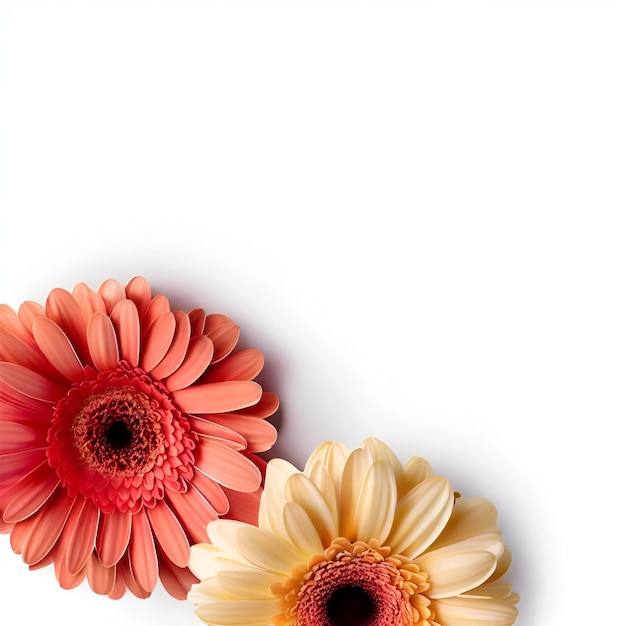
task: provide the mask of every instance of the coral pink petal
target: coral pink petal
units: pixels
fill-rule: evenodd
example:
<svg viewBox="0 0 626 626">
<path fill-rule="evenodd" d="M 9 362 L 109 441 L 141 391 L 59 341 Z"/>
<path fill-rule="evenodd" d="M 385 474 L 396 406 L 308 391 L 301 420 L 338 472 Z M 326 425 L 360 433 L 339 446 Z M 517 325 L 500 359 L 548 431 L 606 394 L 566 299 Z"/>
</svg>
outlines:
<svg viewBox="0 0 626 626">
<path fill-rule="evenodd" d="M 170 563 L 159 555 L 160 580 L 165 590 L 173 597 L 180 600 L 185 600 L 192 584 L 200 582 L 187 568 L 180 568 Z"/>
<path fill-rule="evenodd" d="M 54 376 L 55 372 L 46 359 L 32 344 L 32 339 L 28 342 L 0 325 L 0 361 L 5 361 L 15 363 L 36 371 L 43 372 Z"/>
<path fill-rule="evenodd" d="M 27 317 L 21 316 L 17 313 L 9 306 L 5 304 L 0 304 L 0 326 L 6 329 L 10 332 L 16 335 L 26 342 L 33 342 L 26 330 L 30 328 L 30 324 Z M 40 309 L 43 310 L 41 306 L 34 303 L 23 303 L 20 308 L 31 304 Z"/>
<path fill-rule="evenodd" d="M 168 298 L 161 294 L 160 294 L 151 299 L 151 300 L 147 305 L 141 320 L 143 329 L 147 329 L 155 321 L 157 317 L 163 313 L 170 312 L 170 304 Z"/>
<path fill-rule="evenodd" d="M 11 485 L 17 481 L 17 478 L 23 476 L 31 471 L 46 459 L 46 447 L 26 450 L 7 454 L 0 454 L 0 488 Z M 5 499 L 6 492 L 0 496 L 0 502 L 8 502 Z"/>
<path fill-rule="evenodd" d="M 0 362 L 0 381 L 21 394 L 34 399 L 50 403 L 54 403 L 61 399 L 66 393 L 65 387 L 52 381 L 36 372 L 22 366 L 12 363 Z"/>
<path fill-rule="evenodd" d="M 118 337 L 120 353 L 121 358 L 127 361 L 131 366 L 135 367 L 139 364 L 140 342 L 140 327 L 139 314 L 136 305 L 130 300 L 122 300 L 116 304 L 111 313 L 111 319 L 113 323 Z"/>
<path fill-rule="evenodd" d="M 76 300 L 70 293 L 63 289 L 58 288 L 52 290 L 46 301 L 45 309 L 46 315 L 61 327 L 75 347 L 80 357 L 85 359 L 88 355 L 88 349 L 86 339 L 87 315 Z"/>
<path fill-rule="evenodd" d="M 264 391 L 258 403 L 253 406 L 238 412 L 238 414 L 246 416 L 264 419 L 274 414 L 277 410 L 279 406 L 279 398 L 273 393 Z"/>
<path fill-rule="evenodd" d="M 33 321 L 33 334 L 36 341 L 41 350 L 51 364 L 64 376 L 71 381 L 78 382 L 84 378 L 84 368 L 75 350 L 68 337 L 56 323 L 47 317 L 39 317 Z"/>
<path fill-rule="evenodd" d="M 212 415 L 210 419 L 218 424 L 227 425 L 235 431 L 243 436 L 248 444 L 248 450 L 255 452 L 267 451 L 275 442 L 277 438 L 277 432 L 275 427 L 271 424 L 263 419 L 232 414 L 226 415 Z"/>
<path fill-rule="evenodd" d="M 30 301 L 26 301 L 19 306 L 18 313 L 18 317 L 25 330 L 26 329 L 31 330 L 33 321 L 38 317 L 45 316 L 45 309 L 38 303 Z M 22 328 L 16 333 L 24 339 L 34 344 L 32 337 L 28 336 L 28 334 L 23 332 Z"/>
<path fill-rule="evenodd" d="M 228 512 L 230 505 L 223 488 L 211 478 L 205 474 L 196 466 L 193 480 L 193 484 L 209 503 L 218 515 L 223 515 Z"/>
<path fill-rule="evenodd" d="M 259 350 L 253 349 L 245 349 L 231 355 L 212 367 L 203 378 L 202 382 L 218 382 L 234 380 L 252 380 L 259 374 L 263 367 L 264 363 L 264 359 L 262 354 Z"/>
<path fill-rule="evenodd" d="M 243 450 L 247 448 L 247 441 L 242 435 L 229 427 L 214 422 L 216 415 L 211 415 L 211 421 L 206 420 L 195 416 L 190 416 L 190 420 L 193 430 L 198 433 L 219 440 L 236 450 Z"/>
<path fill-rule="evenodd" d="M 151 300 L 152 296 L 150 285 L 146 279 L 140 276 L 137 276 L 130 280 L 125 289 L 126 297 L 133 301 L 137 308 L 140 318 L 143 318 L 146 309 Z"/>
<path fill-rule="evenodd" d="M 141 599 L 146 599 L 151 595 L 151 591 L 144 589 L 139 585 L 132 572 L 129 563 L 129 556 L 127 552 L 125 556 L 116 567 L 118 576 L 122 576 L 129 590 L 137 597 Z"/>
<path fill-rule="evenodd" d="M 139 585 L 144 589 L 148 591 L 152 591 L 156 585 L 158 574 L 158 567 L 156 551 L 153 537 L 147 517 L 145 509 L 132 516 L 132 529 L 129 547 L 130 566 L 133 576 Z"/>
<path fill-rule="evenodd" d="M 85 565 L 90 555 L 94 549 L 100 516 L 100 512 L 93 504 L 91 500 L 85 500 L 83 506 L 79 508 L 78 502 L 75 506 L 79 513 L 74 531 L 68 538 L 68 542 L 66 554 L 66 564 L 68 572 L 72 574 L 77 574 Z"/>
<path fill-rule="evenodd" d="M 258 514 L 260 503 L 260 499 L 261 489 L 250 493 L 244 493 L 225 489 L 225 491 L 230 503 L 230 509 L 225 516 L 228 519 L 233 519 L 257 526 L 258 524 Z"/>
<path fill-rule="evenodd" d="M 209 503 L 191 483 L 188 489 L 185 493 L 173 492 L 174 491 L 167 492 L 167 499 L 184 526 L 185 530 L 193 543 L 205 543 L 209 541 L 206 529 L 208 522 L 218 518 L 217 513 Z"/>
<path fill-rule="evenodd" d="M 173 563 L 179 567 L 185 567 L 189 559 L 189 543 L 185 533 L 180 523 L 165 502 L 161 501 L 153 509 L 147 509 L 147 513 L 149 521 L 155 536 L 160 546 L 163 551 Z"/>
<path fill-rule="evenodd" d="M 213 342 L 215 349 L 213 361 L 217 363 L 230 354 L 236 345 L 240 334 L 240 328 L 229 318 L 220 314 L 211 314 L 206 317 L 205 321 L 204 334 L 208 336 Z"/>
<path fill-rule="evenodd" d="M 125 595 L 127 588 L 125 580 L 123 575 L 120 571 L 120 566 L 116 566 L 116 576 L 114 585 L 112 589 L 108 594 L 108 598 L 115 600 L 121 599 Z"/>
<path fill-rule="evenodd" d="M 79 282 L 73 289 L 71 293 L 78 303 L 85 309 L 87 301 L 89 294 L 93 293 L 93 289 L 91 289 L 85 282 Z"/>
<path fill-rule="evenodd" d="M 250 406 L 258 402 L 262 392 L 261 388 L 257 383 L 250 381 L 230 381 L 226 382 L 195 386 L 173 392 L 172 395 L 177 406 L 184 412 L 201 414 L 216 413 L 222 413 L 236 410 Z"/>
<path fill-rule="evenodd" d="M 199 335 L 203 333 L 205 322 L 206 317 L 205 312 L 202 308 L 195 308 L 190 311 L 188 315 L 190 320 L 191 328 L 191 332 L 192 336 Z"/>
<path fill-rule="evenodd" d="M 180 311 L 175 311 L 174 315 L 176 322 L 176 329 L 170 346 L 166 354 L 160 362 L 150 373 L 153 379 L 160 380 L 169 376 L 180 366 L 184 359 L 188 348 L 191 335 L 191 328 L 189 318 L 186 314 Z"/>
<path fill-rule="evenodd" d="M 106 279 L 101 285 L 98 290 L 99 295 L 100 294 L 106 305 L 107 313 L 111 314 L 112 310 L 118 303 L 126 298 L 125 288 L 120 283 L 113 279 Z"/>
<path fill-rule="evenodd" d="M 37 515 L 38 519 L 37 523 L 30 534 L 23 550 L 23 559 L 25 563 L 34 564 L 43 559 L 53 548 L 60 536 L 76 498 L 70 498 L 63 489 L 57 489 L 46 505 L 45 509 L 41 509 Z"/>
<path fill-rule="evenodd" d="M 3 513 L 4 521 L 11 523 L 20 521 L 32 515 L 44 505 L 54 492 L 60 481 L 46 461 L 30 472 L 3 494 L 9 502 Z"/>
<path fill-rule="evenodd" d="M 93 292 L 88 295 L 86 302 L 85 310 L 89 316 L 97 312 L 108 315 L 106 304 L 101 295 L 97 292 Z"/>
<path fill-rule="evenodd" d="M 195 451 L 195 464 L 206 474 L 224 486 L 237 491 L 249 492 L 254 491 L 261 485 L 261 474 L 258 468 L 246 457 L 219 442 L 204 437 L 199 441 Z"/>
<path fill-rule="evenodd" d="M 189 344 L 189 348 L 183 362 L 177 370 L 171 375 L 164 382 L 170 391 L 174 391 L 182 389 L 194 383 L 205 371 L 211 362 L 213 354 L 213 345 L 210 339 L 204 335 L 200 335 L 192 338 Z"/>
<path fill-rule="evenodd" d="M 98 531 L 96 543 L 96 549 L 102 564 L 108 567 L 115 565 L 122 557 L 128 546 L 131 534 L 132 516 L 131 512 L 123 512 L 116 510 L 109 514 L 102 514 Z"/>
<path fill-rule="evenodd" d="M 92 553 L 87 563 L 87 578 L 90 586 L 95 593 L 102 595 L 108 595 L 112 590 L 115 584 L 116 572 L 114 567 L 104 567 L 99 561 L 95 553 Z"/>
<path fill-rule="evenodd" d="M 0 421 L 0 458 L 4 455 L 17 452 L 32 450 L 46 446 L 46 440 L 44 435 L 40 432 L 26 425 L 10 421 Z"/>
<path fill-rule="evenodd" d="M 17 554 L 21 554 L 28 539 L 32 531 L 36 526 L 40 518 L 36 515 L 15 524 L 10 529 L 10 544 L 13 551 Z"/>
<path fill-rule="evenodd" d="M 141 366 L 145 371 L 149 372 L 156 367 L 166 354 L 171 345 L 175 332 L 176 326 L 176 322 L 174 314 L 170 312 L 164 312 L 159 315 L 149 327 L 142 341 L 143 346 L 141 357 Z"/>
<path fill-rule="evenodd" d="M 103 371 L 114 369 L 119 361 L 119 354 L 117 338 L 111 319 L 103 313 L 96 312 L 91 315 L 87 328 L 87 336 L 90 354 L 94 365 L 98 370 Z"/>
</svg>

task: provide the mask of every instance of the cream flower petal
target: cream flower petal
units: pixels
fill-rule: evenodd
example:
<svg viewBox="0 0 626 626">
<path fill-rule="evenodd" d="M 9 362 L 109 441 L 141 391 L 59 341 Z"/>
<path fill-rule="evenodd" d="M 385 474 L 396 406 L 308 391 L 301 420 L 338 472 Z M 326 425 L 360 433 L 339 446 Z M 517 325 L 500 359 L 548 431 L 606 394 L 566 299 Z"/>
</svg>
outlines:
<svg viewBox="0 0 626 626">
<path fill-rule="evenodd" d="M 376 538 L 380 543 L 384 543 L 387 538 L 393 523 L 396 506 L 396 488 L 395 477 L 391 465 L 382 461 L 375 461 L 367 472 L 358 499 L 356 510 L 356 540 L 368 541 Z"/>
<path fill-rule="evenodd" d="M 190 548 L 189 568 L 194 575 L 201 580 L 214 579 L 218 572 L 224 569 L 231 569 L 235 567 L 239 567 L 244 568 L 251 567 L 242 557 L 234 553 L 227 553 L 219 547 L 209 544 L 195 544 Z"/>
<path fill-rule="evenodd" d="M 298 473 L 289 477 L 285 485 L 285 493 L 288 500 L 297 503 L 304 509 L 314 525 L 323 544 L 327 546 L 338 533 L 338 520 L 332 517 L 330 510 L 323 496 L 319 490 L 309 478 L 303 474 Z"/>
<path fill-rule="evenodd" d="M 340 519 L 340 534 L 351 540 L 355 540 L 357 534 L 356 525 L 357 504 L 362 484 L 368 471 L 372 464 L 372 459 L 370 454 L 362 448 L 358 448 L 351 452 L 346 461 L 340 486 L 339 521 Z"/>
<path fill-rule="evenodd" d="M 454 597 L 433 601 L 432 607 L 439 621 L 443 624 L 454 624 L 454 626 L 510 626 L 515 622 L 518 612 L 513 604 L 505 601 L 491 599 L 473 598 L 461 595 Z"/>
<path fill-rule="evenodd" d="M 277 576 L 273 573 L 251 569 L 247 570 L 241 568 L 229 570 L 221 570 L 217 575 L 217 582 L 222 588 L 228 592 L 243 598 L 256 599 L 275 599 L 270 590 L 270 586 L 277 582 Z"/>
<path fill-rule="evenodd" d="M 293 545 L 268 532 L 252 526 L 245 526 L 236 530 L 235 537 L 240 553 L 252 564 L 262 569 L 286 576 L 295 563 L 300 563 L 307 557 Z"/>
<path fill-rule="evenodd" d="M 288 535 L 284 526 L 282 515 L 282 509 L 286 501 L 284 485 L 287 479 L 298 472 L 297 468 L 287 461 L 277 458 L 269 461 L 266 470 L 265 488 L 261 496 L 259 512 L 259 527 L 268 530 L 281 537 L 287 539 Z"/>
<path fill-rule="evenodd" d="M 369 452 L 374 461 L 381 460 L 387 462 L 392 468 L 398 482 L 401 479 L 403 472 L 402 466 L 396 454 L 383 442 L 375 438 L 371 437 L 364 440 L 362 444 L 362 447 Z"/>
<path fill-rule="evenodd" d="M 398 483 L 398 498 L 400 499 L 414 487 L 428 478 L 432 478 L 434 474 L 432 467 L 429 462 L 422 458 L 416 456 L 410 458 L 405 464 L 403 473 Z"/>
<path fill-rule="evenodd" d="M 332 518 L 339 521 L 339 512 L 338 495 L 332 478 L 326 468 L 318 461 L 313 466 L 310 471 L 309 478 L 318 489 L 322 495 L 327 505 Z"/>
<path fill-rule="evenodd" d="M 448 481 L 441 477 L 436 477 L 424 481 L 412 489 L 398 504 L 393 529 L 388 539 L 388 543 L 392 548 L 394 552 L 404 554 L 410 558 L 414 558 L 430 545 L 439 534 L 449 520 L 454 500 L 454 494 Z"/>
<path fill-rule="evenodd" d="M 303 473 L 308 476 L 316 462 L 320 461 L 326 468 L 334 484 L 336 493 L 339 494 L 345 464 L 350 452 L 346 446 L 338 442 L 325 442 L 317 447 L 306 463 Z"/>
<path fill-rule="evenodd" d="M 448 524 L 433 544 L 431 550 L 455 543 L 480 534 L 493 533 L 498 533 L 497 518 L 497 512 L 493 504 L 483 498 L 459 498 L 455 503 Z"/>
<path fill-rule="evenodd" d="M 272 616 L 275 612 L 275 600 L 238 600 L 235 602 L 226 600 L 213 602 L 209 604 L 201 604 L 195 610 L 197 616 L 208 624 L 219 626 L 267 626 Z"/>
<path fill-rule="evenodd" d="M 288 535 L 292 543 L 297 546 L 304 552 L 310 555 L 322 553 L 325 549 L 315 526 L 306 512 L 300 505 L 294 502 L 287 502 L 283 508 L 283 518 L 285 527 Z"/>
<path fill-rule="evenodd" d="M 486 580 L 495 569 L 497 558 L 490 552 L 458 552 L 445 549 L 432 554 L 427 553 L 419 557 L 416 561 L 421 570 L 428 572 L 430 587 L 428 594 L 430 598 L 444 598 L 460 594 L 476 587 Z"/>
</svg>

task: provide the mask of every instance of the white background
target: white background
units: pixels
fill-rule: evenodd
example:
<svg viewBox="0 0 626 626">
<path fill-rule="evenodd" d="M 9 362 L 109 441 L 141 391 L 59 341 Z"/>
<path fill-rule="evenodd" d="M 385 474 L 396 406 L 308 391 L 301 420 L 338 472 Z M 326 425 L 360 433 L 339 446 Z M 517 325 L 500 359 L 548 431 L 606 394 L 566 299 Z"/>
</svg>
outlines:
<svg viewBox="0 0 626 626">
<path fill-rule="evenodd" d="M 419 453 L 466 495 L 486 495 L 498 505 L 503 532 L 515 558 L 511 579 L 522 596 L 518 626 L 616 623 L 623 612 L 623 438 L 626 331 L 624 216 L 626 197 L 626 4 L 622 2 L 248 2 L 22 1 L 0 3 L 0 301 L 16 307 L 27 298 L 43 302 L 51 288 L 144 275 L 179 308 L 227 313 L 242 326 L 242 345 L 259 347 L 267 358 L 262 383 L 281 397 L 279 454 L 301 465 L 320 440 L 337 438 L 352 446 L 371 434 L 386 440 L 403 460 Z M 159 589 L 150 600 L 100 598 L 87 589 L 59 590 L 51 569 L 30 573 L 3 535 L 0 539 L 0 588 L 3 625 L 201 624 L 188 603 L 171 600 Z"/>
</svg>

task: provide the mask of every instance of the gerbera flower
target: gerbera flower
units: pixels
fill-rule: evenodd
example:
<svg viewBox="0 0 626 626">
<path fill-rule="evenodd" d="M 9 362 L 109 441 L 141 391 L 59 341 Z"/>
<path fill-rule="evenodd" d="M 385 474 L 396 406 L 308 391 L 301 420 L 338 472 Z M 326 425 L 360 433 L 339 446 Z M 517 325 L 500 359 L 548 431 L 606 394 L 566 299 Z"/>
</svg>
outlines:
<svg viewBox="0 0 626 626">
<path fill-rule="evenodd" d="M 72 292 L 54 288 L 43 307 L 33 302 L 24 302 L 17 313 L 5 305 L 0 305 L 0 531 L 10 533 L 12 547 L 32 569 L 53 563 L 61 587 L 73 588 L 86 578 L 95 592 L 119 598 L 128 590 L 140 597 L 149 597 L 159 577 L 168 593 L 183 600 L 195 578 L 187 568 L 190 543 L 207 541 L 206 523 L 224 515 L 246 520 L 256 519 L 263 463 L 254 453 L 268 449 L 276 440 L 275 428 L 265 420 L 277 410 L 278 400 L 253 381 L 263 367 L 263 355 L 253 348 L 234 352 L 240 328 L 224 315 L 205 315 L 204 310 L 172 311 L 165 295 L 153 296 L 147 280 L 137 276 L 125 286 L 107 279 L 96 292 L 81 282 Z"/>
<path fill-rule="evenodd" d="M 503 542 L 493 505 L 483 498 L 457 498 L 446 478 L 436 477 L 426 460 L 413 456 L 403 467 L 391 450 L 377 439 L 368 439 L 352 453 L 340 443 L 323 443 L 312 455 L 302 473 L 285 460 L 275 459 L 269 461 L 257 526 L 223 519 L 209 524 L 208 533 L 212 543 L 192 546 L 190 568 L 202 581 L 193 585 L 188 597 L 196 605 L 196 614 L 207 624 L 223 626 L 296 626 L 473 626 L 477 625 L 506 626 L 516 621 L 518 596 L 500 579 L 510 563 L 510 555 Z"/>
</svg>

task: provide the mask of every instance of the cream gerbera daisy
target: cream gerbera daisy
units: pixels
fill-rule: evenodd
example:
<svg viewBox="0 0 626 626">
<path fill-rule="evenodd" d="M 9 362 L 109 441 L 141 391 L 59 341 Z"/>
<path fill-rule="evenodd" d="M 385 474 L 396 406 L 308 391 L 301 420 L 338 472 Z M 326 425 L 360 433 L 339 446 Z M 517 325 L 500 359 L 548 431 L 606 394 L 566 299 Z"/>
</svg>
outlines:
<svg viewBox="0 0 626 626">
<path fill-rule="evenodd" d="M 190 568 L 202 582 L 194 585 L 187 598 L 194 603 L 197 616 L 207 624 L 219 626 L 433 626 L 509 626 L 516 621 L 518 596 L 500 579 L 510 564 L 510 554 L 503 543 L 494 506 L 483 498 L 458 498 L 446 478 L 434 476 L 431 466 L 422 458 L 412 457 L 403 467 L 393 452 L 381 441 L 371 438 L 351 452 L 341 443 L 326 442 L 316 449 L 302 473 L 284 459 L 274 459 L 269 463 L 259 513 L 259 527 L 227 519 L 209 523 L 208 532 L 211 543 L 192 546 Z"/>
</svg>

